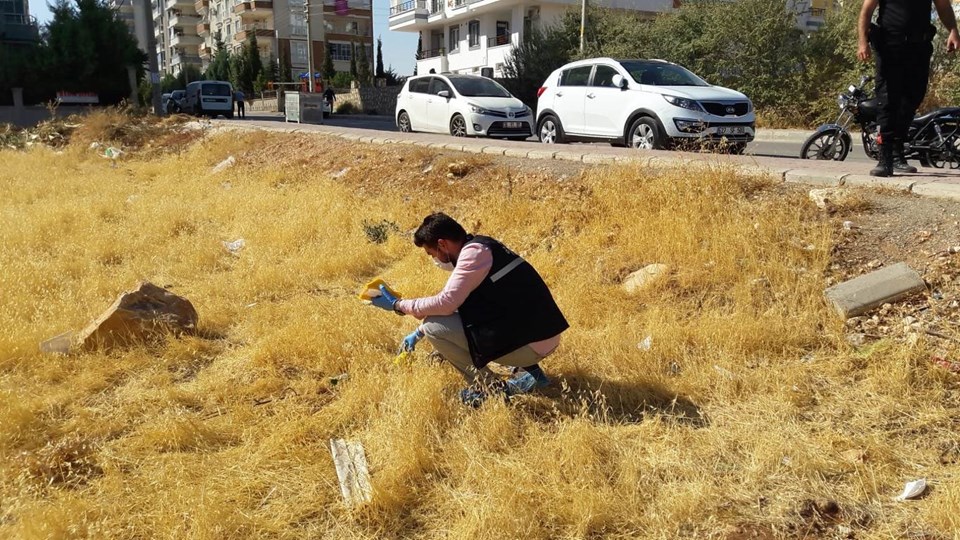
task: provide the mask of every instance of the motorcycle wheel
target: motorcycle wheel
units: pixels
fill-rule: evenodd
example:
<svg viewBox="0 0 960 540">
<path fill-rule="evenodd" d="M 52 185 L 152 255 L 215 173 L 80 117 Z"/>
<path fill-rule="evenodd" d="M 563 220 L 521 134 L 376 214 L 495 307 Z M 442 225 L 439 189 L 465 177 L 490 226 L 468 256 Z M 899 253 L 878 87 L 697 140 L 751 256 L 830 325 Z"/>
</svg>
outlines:
<svg viewBox="0 0 960 540">
<path fill-rule="evenodd" d="M 878 141 L 877 143 L 878 134 L 875 127 L 873 127 L 864 132 L 862 136 L 865 154 L 872 160 L 879 160 L 880 154 Z"/>
<path fill-rule="evenodd" d="M 850 148 L 846 138 L 842 136 L 838 130 L 830 130 L 812 135 L 805 141 L 802 147 L 800 155 L 801 159 L 831 160 L 842 161 L 846 158 L 850 150 Z"/>
<path fill-rule="evenodd" d="M 944 148 L 936 150 L 928 150 L 920 161 L 922 165 L 940 169 L 960 169 L 960 137 L 952 137 L 947 140 Z"/>
</svg>

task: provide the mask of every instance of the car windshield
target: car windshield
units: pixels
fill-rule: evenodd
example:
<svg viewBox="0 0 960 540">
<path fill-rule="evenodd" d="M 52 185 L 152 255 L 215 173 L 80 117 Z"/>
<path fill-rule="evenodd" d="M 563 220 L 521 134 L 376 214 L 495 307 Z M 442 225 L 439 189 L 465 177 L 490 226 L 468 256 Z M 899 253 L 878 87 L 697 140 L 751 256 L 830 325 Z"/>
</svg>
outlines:
<svg viewBox="0 0 960 540">
<path fill-rule="evenodd" d="M 500 85 L 492 80 L 481 77 L 464 77 L 450 76 L 449 79 L 459 94 L 466 97 L 490 97 L 507 98 L 512 97 L 510 93 Z"/>
<path fill-rule="evenodd" d="M 639 60 L 628 60 L 619 62 L 629 73 L 634 80 L 640 84 L 662 86 L 710 86 L 709 84 L 688 70 L 680 66 L 669 63 Z"/>
<path fill-rule="evenodd" d="M 231 94 L 230 86 L 226 84 L 212 84 L 208 83 L 201 86 L 201 94 L 205 96 L 230 96 Z"/>
</svg>

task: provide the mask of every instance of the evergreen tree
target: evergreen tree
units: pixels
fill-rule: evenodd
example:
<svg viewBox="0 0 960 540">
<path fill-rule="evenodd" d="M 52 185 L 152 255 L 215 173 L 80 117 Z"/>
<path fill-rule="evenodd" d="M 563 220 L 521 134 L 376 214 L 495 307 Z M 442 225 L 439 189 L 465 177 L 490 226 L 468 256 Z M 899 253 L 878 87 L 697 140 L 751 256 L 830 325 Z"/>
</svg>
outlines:
<svg viewBox="0 0 960 540">
<path fill-rule="evenodd" d="M 415 60 L 420 60 L 422 56 L 422 33 L 418 33 L 418 39 L 417 48 L 415 56 Z M 415 63 L 413 74 L 415 77 L 418 73 L 417 68 L 417 64 Z"/>
<path fill-rule="evenodd" d="M 246 44 L 244 53 L 247 57 L 247 63 L 249 71 L 250 88 L 253 88 L 253 83 L 260 79 L 264 69 L 255 33 L 251 33 Z"/>
<path fill-rule="evenodd" d="M 355 44 L 351 43 L 350 76 L 355 80 L 356 80 L 358 76 L 358 71 L 357 58 L 356 60 L 357 53 Z"/>
<path fill-rule="evenodd" d="M 291 69 L 287 55 L 281 54 L 279 59 L 278 74 L 277 82 L 291 82 Z"/>
<path fill-rule="evenodd" d="M 386 77 L 385 67 L 384 66 L 382 52 L 382 41 L 381 37 L 378 37 L 377 42 L 376 71 L 376 78 L 381 79 Z"/>
<path fill-rule="evenodd" d="M 370 85 L 371 75 L 370 62 L 368 53 L 365 44 L 361 42 L 357 47 L 357 49 L 359 56 L 357 63 L 357 78 L 362 87 Z"/>
<path fill-rule="evenodd" d="M 328 81 L 333 79 L 336 74 L 336 71 L 334 65 L 329 42 L 326 42 L 324 48 L 324 60 L 321 71 L 324 79 Z"/>
<path fill-rule="evenodd" d="M 231 59 L 231 53 L 227 50 L 219 32 L 215 33 L 215 40 L 214 55 L 204 74 L 205 78 L 209 80 L 227 81 L 231 79 L 230 71 Z"/>
</svg>

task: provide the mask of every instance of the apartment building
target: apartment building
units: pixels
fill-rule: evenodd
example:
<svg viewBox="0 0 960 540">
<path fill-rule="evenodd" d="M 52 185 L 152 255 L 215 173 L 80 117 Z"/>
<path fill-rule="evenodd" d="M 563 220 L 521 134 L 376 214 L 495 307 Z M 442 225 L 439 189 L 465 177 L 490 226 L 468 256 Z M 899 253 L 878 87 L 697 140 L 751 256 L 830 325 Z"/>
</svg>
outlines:
<svg viewBox="0 0 960 540">
<path fill-rule="evenodd" d="M 148 52 L 148 37 L 146 33 L 147 23 L 145 17 L 149 16 L 145 9 L 146 3 L 142 0 L 109 0 L 108 4 L 110 8 L 114 10 L 118 19 L 124 22 L 130 30 L 131 34 L 135 36 L 138 46 L 141 51 Z"/>
<path fill-rule="evenodd" d="M 798 25 L 802 31 L 814 31 L 820 29 L 825 23 L 826 17 L 832 12 L 835 7 L 835 0 L 797 0 L 792 4 L 798 15 Z"/>
<path fill-rule="evenodd" d="M 493 77 L 501 77 L 504 60 L 509 54 L 513 46 L 518 45 L 530 31 L 555 25 L 566 10 L 581 4 L 581 0 L 391 0 L 388 23 L 390 31 L 420 32 L 423 51 L 417 63 L 418 73 L 427 73 L 432 69 L 438 72 L 477 73 L 484 67 L 493 68 Z M 678 0 L 605 0 L 603 6 L 611 8 L 637 11 L 652 15 L 671 10 L 679 4 Z"/>
<path fill-rule="evenodd" d="M 373 28 L 371 0 L 310 0 L 311 13 L 310 28 L 312 45 L 307 43 L 306 5 L 304 0 L 194 0 L 194 12 L 198 18 L 194 27 L 199 40 L 196 51 L 203 68 L 212 60 L 216 48 L 217 36 L 231 50 L 239 50 L 252 34 L 256 36 L 261 56 L 265 61 L 285 59 L 294 78 L 307 70 L 308 47 L 312 46 L 315 67 L 318 71 L 323 64 L 325 40 L 330 42 L 336 70 L 348 72 L 353 45 L 362 45 L 369 56 L 372 52 L 372 33 Z"/>
<path fill-rule="evenodd" d="M 19 45 L 39 42 L 39 34 L 37 22 L 30 14 L 28 0 L 0 0 L 0 45 Z"/>
</svg>

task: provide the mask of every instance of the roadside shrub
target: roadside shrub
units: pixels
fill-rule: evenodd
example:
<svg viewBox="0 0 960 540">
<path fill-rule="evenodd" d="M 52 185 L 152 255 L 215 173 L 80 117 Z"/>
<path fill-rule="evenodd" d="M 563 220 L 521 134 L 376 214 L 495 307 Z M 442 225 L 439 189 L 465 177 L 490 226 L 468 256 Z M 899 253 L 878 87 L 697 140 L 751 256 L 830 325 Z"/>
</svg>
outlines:
<svg viewBox="0 0 960 540">
<path fill-rule="evenodd" d="M 351 102 L 347 101 L 342 101 L 336 108 L 336 113 L 341 114 L 356 114 L 360 112 L 358 108 Z"/>
</svg>

